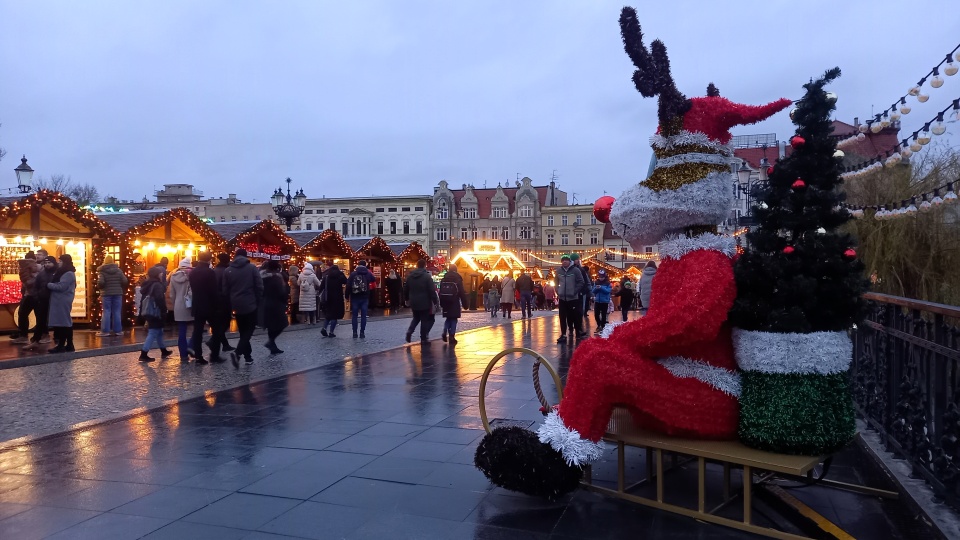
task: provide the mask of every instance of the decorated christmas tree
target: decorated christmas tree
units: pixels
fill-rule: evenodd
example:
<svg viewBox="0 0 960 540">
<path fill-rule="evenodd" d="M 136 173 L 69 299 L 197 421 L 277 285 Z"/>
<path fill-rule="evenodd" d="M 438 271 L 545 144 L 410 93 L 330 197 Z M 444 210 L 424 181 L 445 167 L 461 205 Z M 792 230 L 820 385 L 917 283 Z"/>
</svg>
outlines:
<svg viewBox="0 0 960 540">
<path fill-rule="evenodd" d="M 832 452 L 850 442 L 855 432 L 853 407 L 847 372 L 852 358 L 852 344 L 847 331 L 859 320 L 863 311 L 862 292 L 867 288 L 851 237 L 836 230 L 852 217 L 840 205 L 842 199 L 840 161 L 836 156 L 830 116 L 835 107 L 836 95 L 825 91 L 824 86 L 841 74 L 837 67 L 804 86 L 806 92 L 791 114 L 798 131 L 790 140 L 792 153 L 769 170 L 769 183 L 755 188 L 756 206 L 752 209 L 760 226 L 748 235 L 749 247 L 734 266 L 738 296 L 731 314 L 737 360 L 742 373 L 740 437 L 744 444 L 765 450 L 798 454 L 817 455 Z"/>
</svg>

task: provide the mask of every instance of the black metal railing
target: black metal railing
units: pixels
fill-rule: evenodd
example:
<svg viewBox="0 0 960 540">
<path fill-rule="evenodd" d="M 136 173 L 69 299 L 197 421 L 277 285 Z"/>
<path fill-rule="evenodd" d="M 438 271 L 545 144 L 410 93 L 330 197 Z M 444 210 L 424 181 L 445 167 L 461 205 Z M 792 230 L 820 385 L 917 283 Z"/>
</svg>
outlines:
<svg viewBox="0 0 960 540">
<path fill-rule="evenodd" d="M 853 364 L 851 372 L 856 407 L 868 426 L 879 433 L 888 451 L 910 463 L 913 477 L 927 480 L 938 499 L 960 510 L 960 375 L 960 307 L 945 305 L 874 293 L 865 294 L 870 309 L 866 321 L 855 331 Z"/>
</svg>

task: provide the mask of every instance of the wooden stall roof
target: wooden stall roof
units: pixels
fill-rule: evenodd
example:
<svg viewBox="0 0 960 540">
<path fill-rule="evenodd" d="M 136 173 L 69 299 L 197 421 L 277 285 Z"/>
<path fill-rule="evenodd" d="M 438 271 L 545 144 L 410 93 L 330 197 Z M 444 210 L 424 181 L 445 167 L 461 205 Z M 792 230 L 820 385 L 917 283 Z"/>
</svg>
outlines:
<svg viewBox="0 0 960 540">
<path fill-rule="evenodd" d="M 242 243 L 258 240 L 263 244 L 280 246 L 285 252 L 294 253 L 300 248 L 297 242 L 287 234 L 285 230 L 276 223 L 269 220 L 261 220 L 263 221 L 231 222 L 215 223 L 210 226 L 223 236 L 229 249 L 233 249 Z"/>
<path fill-rule="evenodd" d="M 294 234 L 287 233 L 296 240 L 301 247 L 300 250 L 304 256 L 329 256 L 349 259 L 355 255 L 355 251 L 349 242 L 345 241 L 339 232 L 331 229 L 327 229 L 318 233 L 311 231 L 299 231 Z M 314 233 L 310 239 L 300 243 L 307 236 L 300 233 Z"/>
<path fill-rule="evenodd" d="M 377 236 L 365 240 L 364 244 L 358 248 L 354 248 L 356 258 L 361 258 L 367 257 L 375 261 L 386 263 L 395 263 L 397 259 L 390 247 L 381 237 Z M 348 239 L 347 242 L 353 249 L 353 245 L 349 240 L 362 240 L 360 239 Z"/>
<path fill-rule="evenodd" d="M 417 261 L 421 259 L 429 260 L 430 256 L 429 255 L 418 242 L 415 241 L 408 244 L 389 244 L 393 249 L 395 245 L 402 245 L 403 249 L 395 255 L 398 261 Z"/>
<path fill-rule="evenodd" d="M 592 258 L 583 260 L 583 264 L 595 274 L 596 270 L 601 268 L 604 269 L 611 278 L 622 275 L 625 272 L 621 268 L 611 265 L 594 257 Z"/>
<path fill-rule="evenodd" d="M 109 224 L 128 240 L 143 236 L 151 239 L 151 233 L 169 225 L 172 233 L 176 237 L 167 239 L 188 238 L 201 240 L 209 245 L 211 251 L 222 249 L 225 239 L 216 231 L 190 211 L 184 208 L 175 208 L 161 211 L 156 210 L 100 213 L 96 215 Z"/>
<path fill-rule="evenodd" d="M 39 228 L 42 232 L 57 232 L 67 235 L 71 233 L 86 233 L 111 241 L 117 241 L 120 233 L 112 226 L 90 211 L 81 208 L 70 198 L 58 192 L 47 190 L 41 190 L 25 196 L 0 197 L 0 229 L 23 231 L 32 231 L 34 227 L 32 222 L 31 211 L 35 208 L 41 208 Z M 44 208 L 51 209 L 56 212 L 43 212 Z"/>
</svg>

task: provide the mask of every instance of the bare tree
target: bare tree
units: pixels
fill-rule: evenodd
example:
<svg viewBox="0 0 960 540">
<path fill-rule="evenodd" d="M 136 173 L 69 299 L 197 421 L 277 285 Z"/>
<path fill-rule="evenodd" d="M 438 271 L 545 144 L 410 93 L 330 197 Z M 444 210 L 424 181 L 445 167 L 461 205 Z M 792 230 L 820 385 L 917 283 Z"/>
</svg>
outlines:
<svg viewBox="0 0 960 540">
<path fill-rule="evenodd" d="M 2 147 L 0 147 L 0 160 L 1 162 L 6 153 L 5 149 Z M 3 125 L 1 124 L 0 124 L 1 127 Z"/>
<path fill-rule="evenodd" d="M 52 174 L 48 177 L 39 177 L 35 180 L 34 185 L 37 190 L 45 189 L 62 193 L 69 195 L 68 191 L 72 186 L 72 182 L 71 177 L 63 174 Z"/>
<path fill-rule="evenodd" d="M 87 183 L 71 185 L 65 193 L 75 201 L 79 205 L 82 207 L 99 202 L 99 194 L 98 190 L 94 185 Z"/>
</svg>

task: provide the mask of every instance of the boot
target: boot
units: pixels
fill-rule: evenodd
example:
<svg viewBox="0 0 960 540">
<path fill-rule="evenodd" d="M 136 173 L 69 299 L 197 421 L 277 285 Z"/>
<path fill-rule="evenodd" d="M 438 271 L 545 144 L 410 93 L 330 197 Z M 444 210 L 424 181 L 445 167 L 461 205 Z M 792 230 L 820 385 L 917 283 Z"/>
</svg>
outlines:
<svg viewBox="0 0 960 540">
<path fill-rule="evenodd" d="M 493 483 L 504 488 L 530 495 L 544 497 L 552 501 L 578 488 L 584 470 L 578 466 L 568 465 L 561 453 L 553 449 L 549 444 L 540 442 L 537 434 L 519 427 L 496 428 L 491 434 L 484 436 L 477 448 L 474 461 L 475 466 Z"/>
<path fill-rule="evenodd" d="M 162 359 L 165 359 L 172 355 L 173 353 L 171 350 L 167 349 L 163 348 L 165 349 L 160 349 Z"/>
<path fill-rule="evenodd" d="M 447 342 L 448 340 L 448 335 L 445 329 L 441 335 L 441 338 L 443 342 Z"/>
<path fill-rule="evenodd" d="M 140 355 L 138 359 L 141 362 L 152 362 L 156 360 L 148 355 L 148 351 L 143 351 L 142 349 Z"/>
</svg>

